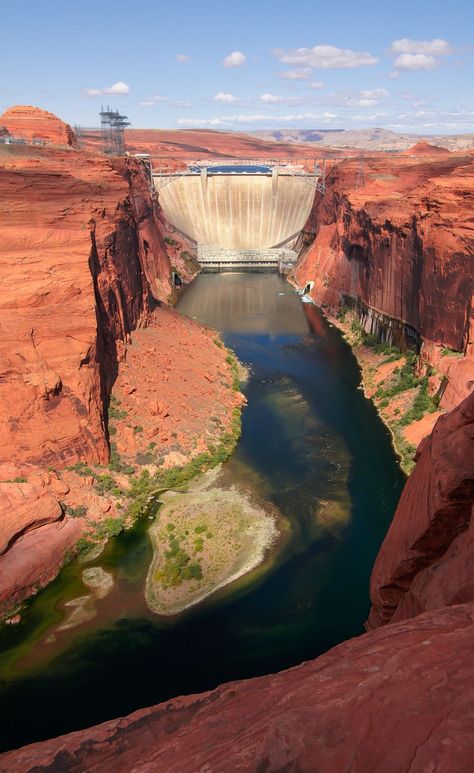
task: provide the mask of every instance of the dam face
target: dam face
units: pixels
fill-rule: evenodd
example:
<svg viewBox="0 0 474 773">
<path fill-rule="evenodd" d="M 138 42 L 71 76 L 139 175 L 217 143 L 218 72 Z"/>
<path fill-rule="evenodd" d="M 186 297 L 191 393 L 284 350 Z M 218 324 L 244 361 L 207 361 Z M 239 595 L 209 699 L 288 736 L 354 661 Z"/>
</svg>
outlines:
<svg viewBox="0 0 474 773">
<path fill-rule="evenodd" d="M 300 232 L 310 214 L 315 192 L 315 185 L 312 179 L 289 173 L 278 173 L 275 169 L 267 174 L 213 173 L 202 172 L 177 175 L 167 178 L 155 175 L 154 179 L 163 213 L 173 226 L 200 245 L 220 247 L 229 250 L 266 250 L 282 245 Z"/>
</svg>

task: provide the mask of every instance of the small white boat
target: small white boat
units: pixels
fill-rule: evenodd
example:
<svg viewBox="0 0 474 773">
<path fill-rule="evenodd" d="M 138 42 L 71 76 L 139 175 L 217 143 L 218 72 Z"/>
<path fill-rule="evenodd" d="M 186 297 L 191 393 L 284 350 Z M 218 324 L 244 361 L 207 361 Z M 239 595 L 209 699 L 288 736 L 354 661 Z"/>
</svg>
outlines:
<svg viewBox="0 0 474 773">
<path fill-rule="evenodd" d="M 312 303 L 312 301 L 310 297 L 306 295 L 303 295 L 301 299 L 303 303 Z"/>
</svg>

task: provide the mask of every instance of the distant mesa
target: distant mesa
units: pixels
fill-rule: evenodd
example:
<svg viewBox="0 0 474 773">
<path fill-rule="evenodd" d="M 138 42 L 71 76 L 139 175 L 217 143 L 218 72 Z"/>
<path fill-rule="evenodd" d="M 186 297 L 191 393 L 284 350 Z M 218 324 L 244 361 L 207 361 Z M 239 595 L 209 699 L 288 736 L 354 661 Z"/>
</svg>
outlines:
<svg viewBox="0 0 474 773">
<path fill-rule="evenodd" d="M 421 140 L 411 147 L 403 152 L 407 155 L 417 155 L 415 156 L 424 155 L 437 155 L 446 154 L 451 152 L 446 148 L 437 146 L 429 143 L 425 140 Z"/>
<path fill-rule="evenodd" d="M 75 142 L 74 132 L 70 125 L 64 122 L 51 112 L 32 106 L 18 105 L 7 109 L 0 117 L 0 132 L 3 128 L 10 136 L 23 138 L 27 141 L 38 141 L 50 143 L 56 145 L 66 145 L 73 146 Z"/>
</svg>

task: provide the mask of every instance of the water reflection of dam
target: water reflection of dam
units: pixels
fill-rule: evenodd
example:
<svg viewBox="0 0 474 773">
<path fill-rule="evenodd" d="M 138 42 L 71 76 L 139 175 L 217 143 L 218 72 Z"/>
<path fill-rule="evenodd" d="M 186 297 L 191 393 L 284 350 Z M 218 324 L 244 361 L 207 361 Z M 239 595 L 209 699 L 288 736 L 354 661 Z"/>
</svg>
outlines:
<svg viewBox="0 0 474 773">
<path fill-rule="evenodd" d="M 166 217 L 176 228 L 198 244 L 223 248 L 229 250 L 266 250 L 284 245 L 300 232 L 310 213 L 319 179 L 318 175 L 293 170 L 281 169 L 276 165 L 269 167 L 242 167 L 225 165 L 220 172 L 218 167 L 190 167 L 185 172 L 170 174 L 154 174 L 154 184 L 158 191 L 160 203 Z"/>
</svg>

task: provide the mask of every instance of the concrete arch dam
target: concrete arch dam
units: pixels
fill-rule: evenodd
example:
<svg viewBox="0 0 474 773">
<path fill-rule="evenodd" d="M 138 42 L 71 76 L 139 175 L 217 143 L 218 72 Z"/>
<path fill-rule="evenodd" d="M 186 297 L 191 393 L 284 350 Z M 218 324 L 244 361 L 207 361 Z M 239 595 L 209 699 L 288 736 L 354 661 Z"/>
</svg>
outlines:
<svg viewBox="0 0 474 773">
<path fill-rule="evenodd" d="M 200 245 L 213 246 L 227 250 L 266 250 L 281 246 L 301 231 L 311 211 L 316 188 L 315 181 L 302 175 L 279 173 L 274 170 L 269 174 L 208 174 L 202 169 L 201 173 L 177 174 L 166 178 L 158 175 L 154 176 L 161 206 L 166 217 L 173 226 Z"/>
</svg>

